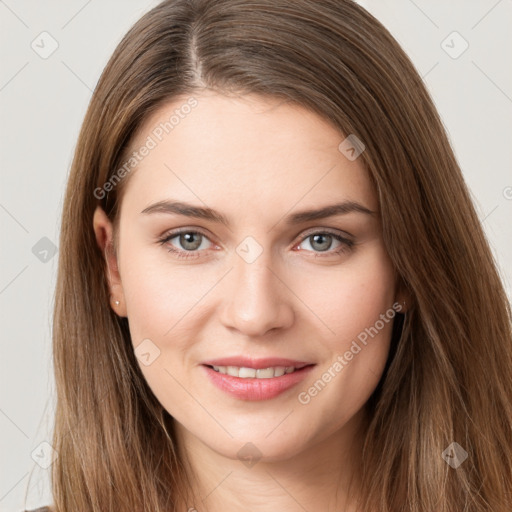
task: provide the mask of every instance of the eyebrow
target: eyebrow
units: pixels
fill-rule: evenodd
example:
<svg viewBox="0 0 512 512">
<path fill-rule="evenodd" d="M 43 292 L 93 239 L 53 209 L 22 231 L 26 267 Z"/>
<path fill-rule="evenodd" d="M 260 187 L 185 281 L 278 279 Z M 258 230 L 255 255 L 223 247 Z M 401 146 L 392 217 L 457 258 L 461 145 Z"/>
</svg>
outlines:
<svg viewBox="0 0 512 512">
<path fill-rule="evenodd" d="M 177 201 L 163 200 L 147 207 L 140 214 L 152 214 L 157 213 L 174 214 L 207 220 L 229 226 L 229 221 L 224 215 L 208 207 L 199 207 L 185 202 Z M 351 213 L 358 213 L 373 216 L 377 213 L 354 201 L 345 201 L 314 209 L 304 210 L 287 216 L 284 220 L 287 225 L 293 225 L 325 218 L 338 215 L 343 215 Z"/>
</svg>

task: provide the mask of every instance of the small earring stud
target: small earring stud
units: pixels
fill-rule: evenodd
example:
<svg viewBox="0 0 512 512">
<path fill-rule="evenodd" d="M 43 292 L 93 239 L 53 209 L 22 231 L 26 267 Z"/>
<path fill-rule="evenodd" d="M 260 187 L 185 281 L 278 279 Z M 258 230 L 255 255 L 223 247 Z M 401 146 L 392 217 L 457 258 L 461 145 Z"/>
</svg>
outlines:
<svg viewBox="0 0 512 512">
<path fill-rule="evenodd" d="M 119 300 L 115 300 L 115 304 L 118 305 L 120 304 L 120 301 Z"/>
</svg>

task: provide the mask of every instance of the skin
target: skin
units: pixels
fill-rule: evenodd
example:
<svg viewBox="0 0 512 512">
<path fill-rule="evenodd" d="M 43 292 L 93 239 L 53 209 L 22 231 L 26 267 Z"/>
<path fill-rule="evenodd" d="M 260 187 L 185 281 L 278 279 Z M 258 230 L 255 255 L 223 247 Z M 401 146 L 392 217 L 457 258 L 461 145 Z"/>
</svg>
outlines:
<svg viewBox="0 0 512 512">
<path fill-rule="evenodd" d="M 134 349 L 148 338 L 161 353 L 150 365 L 138 364 L 155 396 L 176 421 L 179 446 L 194 472 L 195 503 L 183 503 L 183 511 L 193 506 L 199 511 L 267 511 L 270 502 L 273 510 L 297 511 L 310 510 L 354 510 L 346 491 L 360 459 L 364 405 L 380 380 L 388 354 L 392 320 L 307 404 L 300 404 L 298 395 L 312 386 L 364 329 L 371 326 L 402 297 L 396 285 L 396 275 L 383 243 L 377 196 L 360 158 L 350 162 L 337 148 L 345 136 L 319 116 L 296 105 L 253 95 L 230 98 L 211 91 L 193 95 L 199 103 L 138 165 L 128 178 L 121 204 L 117 254 L 112 249 L 112 225 L 99 206 L 94 214 L 94 231 L 109 264 L 108 278 L 118 316 L 128 317 Z M 247 401 L 234 398 L 209 383 L 200 364 L 206 360 L 231 355 L 276 356 L 317 363 L 305 381 L 271 400 Z M 208 220 L 167 213 L 141 214 L 149 205 L 171 198 L 216 210 L 228 218 L 229 227 Z M 377 214 L 350 213 L 288 226 L 283 218 L 299 211 L 313 209 L 346 200 L 357 202 Z M 192 259 L 179 259 L 169 248 L 187 252 L 179 236 L 163 244 L 158 240 L 176 228 L 189 228 L 206 234 Z M 188 99 L 179 98 L 157 110 L 143 125 L 131 146 L 140 149 L 154 128 Z M 263 251 L 252 264 L 240 257 L 235 248 L 248 236 L 254 237 Z M 245 467 L 236 454 L 249 441 L 263 454 L 253 467 Z M 333 231 L 355 242 L 351 249 L 335 239 L 315 243 L 310 235 L 323 233 Z"/>
</svg>

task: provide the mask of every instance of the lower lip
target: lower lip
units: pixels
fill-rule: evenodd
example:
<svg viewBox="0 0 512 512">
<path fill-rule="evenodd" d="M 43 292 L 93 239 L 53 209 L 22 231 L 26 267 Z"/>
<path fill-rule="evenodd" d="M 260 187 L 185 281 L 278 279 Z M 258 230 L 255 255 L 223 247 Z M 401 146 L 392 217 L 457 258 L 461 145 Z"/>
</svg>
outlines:
<svg viewBox="0 0 512 512">
<path fill-rule="evenodd" d="M 208 377 L 215 386 L 238 399 L 255 401 L 271 399 L 279 395 L 299 383 L 307 376 L 314 365 L 311 365 L 282 376 L 264 379 L 250 378 L 241 378 L 232 376 L 215 371 L 211 367 L 202 365 Z"/>
</svg>

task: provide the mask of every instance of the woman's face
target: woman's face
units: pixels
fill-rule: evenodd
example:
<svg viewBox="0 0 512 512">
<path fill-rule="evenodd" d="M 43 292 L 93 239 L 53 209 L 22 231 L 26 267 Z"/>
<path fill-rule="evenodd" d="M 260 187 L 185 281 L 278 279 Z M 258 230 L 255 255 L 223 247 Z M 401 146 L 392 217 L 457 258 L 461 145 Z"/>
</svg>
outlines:
<svg viewBox="0 0 512 512">
<path fill-rule="evenodd" d="M 202 93 L 167 104 L 148 119 L 132 144 L 138 164 L 128 177 L 121 205 L 117 269 L 112 265 L 110 280 L 119 315 L 128 317 L 132 340 L 141 370 L 159 402 L 174 417 L 181 432 L 229 458 L 262 456 L 269 460 L 284 460 L 348 428 L 375 388 L 385 367 L 396 304 L 395 274 L 383 243 L 377 197 L 360 158 L 344 144 L 339 148 L 345 137 L 320 117 L 300 107 L 255 96 L 231 98 L 212 93 Z M 109 232 L 108 224 L 98 211 L 95 220 L 96 233 Z"/>
</svg>

